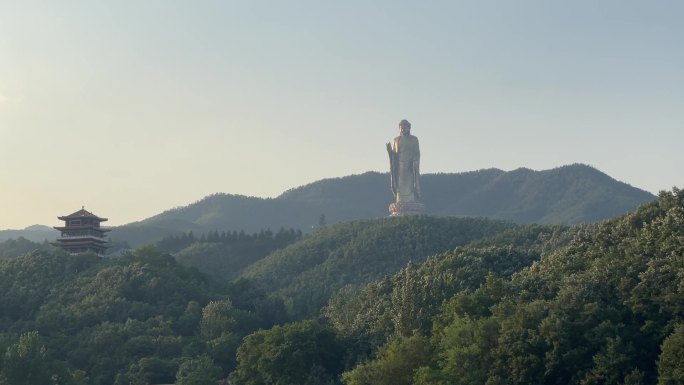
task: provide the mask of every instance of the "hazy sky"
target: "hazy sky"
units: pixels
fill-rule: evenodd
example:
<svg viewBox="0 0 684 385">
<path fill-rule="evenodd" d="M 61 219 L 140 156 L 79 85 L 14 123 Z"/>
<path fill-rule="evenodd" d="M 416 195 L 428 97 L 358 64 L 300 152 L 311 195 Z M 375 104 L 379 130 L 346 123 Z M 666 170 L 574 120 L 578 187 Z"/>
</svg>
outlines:
<svg viewBox="0 0 684 385">
<path fill-rule="evenodd" d="M 0 229 L 59 223 L 56 217 L 85 207 L 117 225 L 145 218 L 175 206 L 184 206 L 216 191 L 272 198 L 287 189 L 325 178 L 388 169 L 384 144 L 398 134 L 397 122 L 408 118 L 421 142 L 422 172 L 461 172 L 493 167 L 508 170 L 524 167 L 541 170 L 573 163 L 587 163 L 619 180 L 652 192 L 684 185 L 684 22 L 684 1 L 579 0 L 571 1 L 252 1 L 68 1 L 0 0 Z"/>
</svg>

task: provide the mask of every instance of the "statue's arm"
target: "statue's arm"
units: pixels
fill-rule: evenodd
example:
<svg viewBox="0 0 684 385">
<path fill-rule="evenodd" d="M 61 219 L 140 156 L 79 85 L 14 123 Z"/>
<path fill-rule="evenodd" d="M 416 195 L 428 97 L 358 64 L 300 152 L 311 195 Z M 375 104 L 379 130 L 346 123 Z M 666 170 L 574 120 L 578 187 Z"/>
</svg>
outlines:
<svg viewBox="0 0 684 385">
<path fill-rule="evenodd" d="M 396 154 L 392 147 L 391 143 L 386 143 L 386 146 L 389 157 L 390 165 L 390 185 L 392 193 L 396 196 L 397 177 Z"/>
<path fill-rule="evenodd" d="M 419 198 L 421 197 L 420 176 L 420 152 L 418 139 L 416 137 L 416 142 L 414 162 L 413 161 L 415 191 L 416 197 Z"/>
</svg>

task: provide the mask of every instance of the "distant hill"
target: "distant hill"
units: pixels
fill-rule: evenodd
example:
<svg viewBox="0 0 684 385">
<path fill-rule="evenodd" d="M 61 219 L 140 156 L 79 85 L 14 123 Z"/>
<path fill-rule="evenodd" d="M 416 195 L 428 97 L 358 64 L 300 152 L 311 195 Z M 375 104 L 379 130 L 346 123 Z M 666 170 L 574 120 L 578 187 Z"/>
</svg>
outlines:
<svg viewBox="0 0 684 385">
<path fill-rule="evenodd" d="M 538 172 L 523 168 L 507 172 L 494 168 L 462 173 L 427 174 L 422 176 L 423 196 L 427 214 L 441 216 L 479 216 L 507 220 L 518 223 L 563 224 L 589 223 L 603 220 L 634 210 L 640 205 L 655 199 L 654 195 L 616 180 L 596 169 L 586 165 L 576 164 Z M 132 247 L 154 242 L 164 237 L 192 231 L 198 234 L 215 230 L 243 230 L 249 233 L 265 229 L 295 228 L 307 231 L 317 227 L 323 214 L 328 225 L 347 220 L 387 217 L 387 206 L 392 201 L 387 173 L 368 172 L 363 174 L 322 180 L 287 191 L 275 198 L 266 199 L 228 194 L 215 194 L 187 206 L 170 210 L 147 219 L 116 228 L 110 234 L 114 241 L 127 241 Z"/>
<path fill-rule="evenodd" d="M 55 239 L 59 235 L 58 231 L 50 227 L 41 225 L 33 225 L 21 230 L 0 230 L 0 243 L 9 239 L 17 239 L 21 237 L 33 242 L 42 242 L 46 240 L 51 241 Z"/>
</svg>

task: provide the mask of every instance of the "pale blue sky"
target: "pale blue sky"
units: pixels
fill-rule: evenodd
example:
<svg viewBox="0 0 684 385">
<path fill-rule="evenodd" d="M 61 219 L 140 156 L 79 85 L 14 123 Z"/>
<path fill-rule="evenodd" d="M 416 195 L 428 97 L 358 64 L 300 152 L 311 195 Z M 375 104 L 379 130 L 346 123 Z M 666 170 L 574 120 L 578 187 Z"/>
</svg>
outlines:
<svg viewBox="0 0 684 385">
<path fill-rule="evenodd" d="M 397 134 L 399 119 L 408 118 L 421 142 L 423 172 L 464 172 L 488 167 L 547 169 L 573 163 L 587 163 L 622 181 L 652 192 L 683 185 L 684 143 L 684 3 L 677 1 L 198 1 L 0 1 L 0 228 L 21 228 L 35 223 L 57 225 L 56 216 L 76 211 L 82 205 L 117 225 L 145 218 L 175 206 L 185 205 L 216 192 L 272 197 L 290 188 L 325 178 L 388 169 L 384 144 Z"/>
</svg>

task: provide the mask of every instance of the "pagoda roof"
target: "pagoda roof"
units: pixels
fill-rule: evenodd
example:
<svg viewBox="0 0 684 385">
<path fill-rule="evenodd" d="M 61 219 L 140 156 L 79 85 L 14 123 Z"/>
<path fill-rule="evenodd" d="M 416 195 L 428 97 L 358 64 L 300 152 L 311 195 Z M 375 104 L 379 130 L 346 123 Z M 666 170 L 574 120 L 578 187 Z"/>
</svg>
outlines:
<svg viewBox="0 0 684 385">
<path fill-rule="evenodd" d="M 85 210 L 83 206 L 82 209 L 75 212 L 66 216 L 61 216 L 57 218 L 60 220 L 76 219 L 87 218 L 92 218 L 97 220 L 101 222 L 103 221 L 107 221 L 109 219 L 99 217 L 96 215 L 86 210 Z"/>
</svg>

